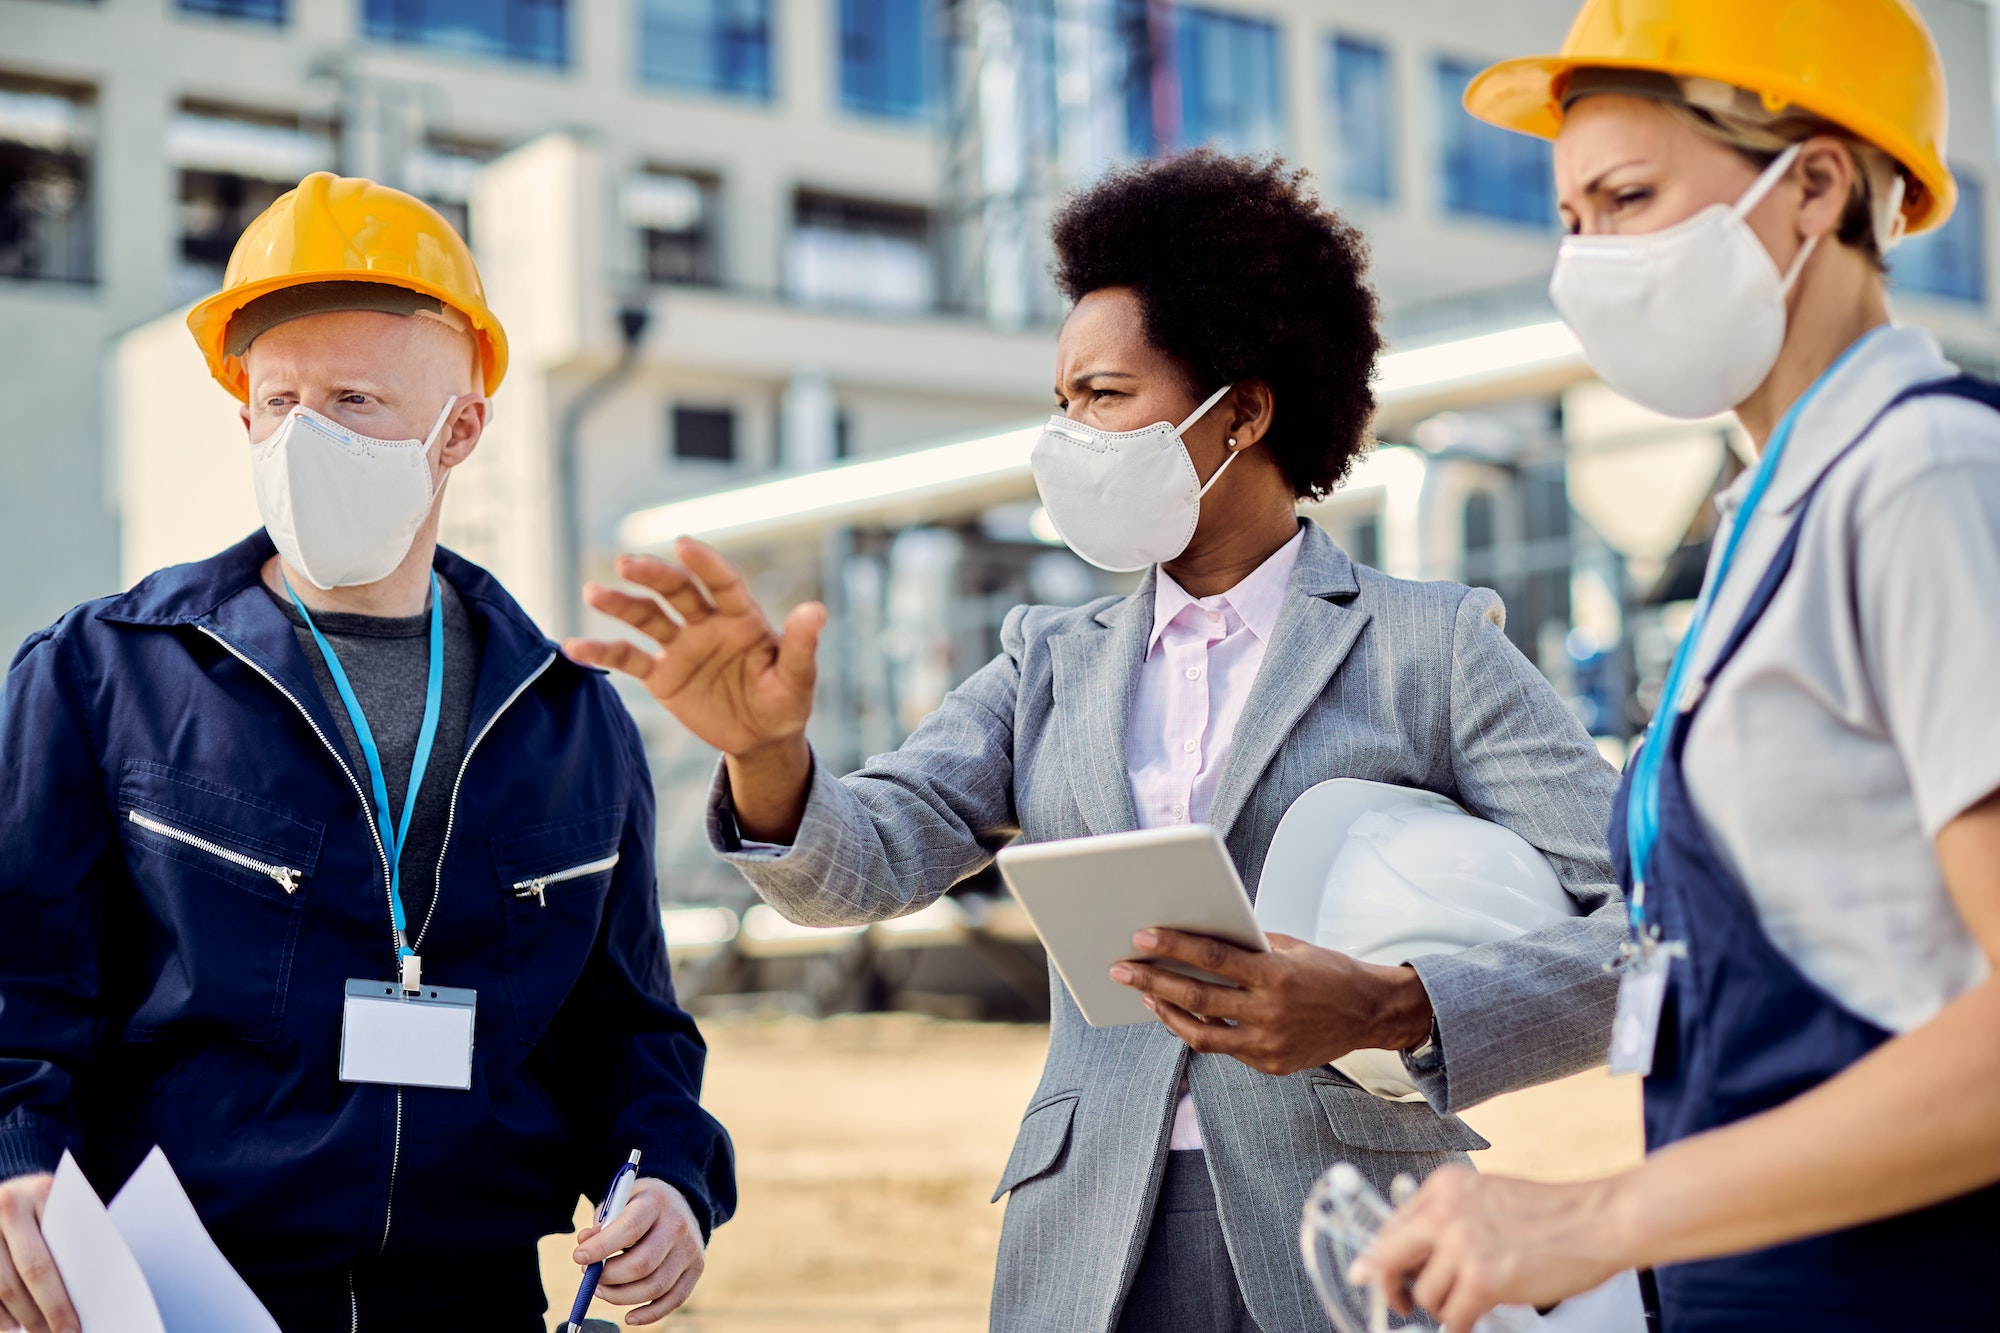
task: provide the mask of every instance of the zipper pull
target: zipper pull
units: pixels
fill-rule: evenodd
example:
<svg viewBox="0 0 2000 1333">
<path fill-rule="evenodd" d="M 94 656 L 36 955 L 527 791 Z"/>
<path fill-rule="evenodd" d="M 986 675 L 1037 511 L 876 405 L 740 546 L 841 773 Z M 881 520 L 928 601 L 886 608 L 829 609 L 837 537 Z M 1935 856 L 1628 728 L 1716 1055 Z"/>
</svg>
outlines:
<svg viewBox="0 0 2000 1333">
<path fill-rule="evenodd" d="M 297 892 L 301 875 L 300 871 L 292 868 L 279 866 L 271 868 L 270 877 L 283 888 L 288 895 Z"/>
<path fill-rule="evenodd" d="M 545 890 L 547 881 L 544 877 L 522 882 L 516 888 L 513 895 L 520 899 L 525 899 L 532 894 L 537 900 L 539 906 L 546 908 Z"/>
</svg>

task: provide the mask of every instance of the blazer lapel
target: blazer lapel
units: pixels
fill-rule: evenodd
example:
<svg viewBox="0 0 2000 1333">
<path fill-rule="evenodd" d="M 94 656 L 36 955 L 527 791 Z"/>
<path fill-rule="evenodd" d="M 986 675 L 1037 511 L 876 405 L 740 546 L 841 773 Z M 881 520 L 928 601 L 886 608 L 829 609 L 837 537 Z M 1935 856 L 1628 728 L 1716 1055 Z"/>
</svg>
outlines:
<svg viewBox="0 0 2000 1333">
<path fill-rule="evenodd" d="M 1308 707 L 1320 697 L 1370 619 L 1367 613 L 1339 603 L 1359 591 L 1351 563 L 1317 524 L 1307 524 L 1306 538 L 1270 643 L 1234 733 L 1209 821 L 1226 840 L 1260 777 Z"/>
<path fill-rule="evenodd" d="M 1070 783 L 1086 825 L 1094 835 L 1130 831 L 1138 826 L 1126 758 L 1125 732 L 1151 627 L 1154 599 L 1151 573 L 1133 595 L 1099 613 L 1093 624 L 1050 639 L 1056 721 Z"/>
</svg>

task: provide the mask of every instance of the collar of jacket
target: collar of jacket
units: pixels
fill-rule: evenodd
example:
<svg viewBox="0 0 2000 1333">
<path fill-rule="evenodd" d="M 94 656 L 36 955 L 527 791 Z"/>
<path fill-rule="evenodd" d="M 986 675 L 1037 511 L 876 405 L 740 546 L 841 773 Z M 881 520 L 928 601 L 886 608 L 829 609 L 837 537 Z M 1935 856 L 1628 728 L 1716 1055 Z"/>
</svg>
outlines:
<svg viewBox="0 0 2000 1333">
<path fill-rule="evenodd" d="M 1273 636 L 1232 741 L 1209 820 L 1226 839 L 1260 776 L 1307 708 L 1323 693 L 1370 618 L 1365 612 L 1344 604 L 1361 590 L 1351 561 L 1316 522 L 1301 520 L 1306 532 Z M 1126 758 L 1125 733 L 1152 623 L 1155 573 L 1148 573 L 1135 593 L 1098 611 L 1092 624 L 1051 639 L 1058 720 L 1067 751 L 1082 771 L 1075 787 L 1084 821 L 1094 834 L 1138 828 Z"/>
<path fill-rule="evenodd" d="M 1340 598 L 1358 595 L 1359 587 L 1352 561 L 1317 522 L 1300 518 L 1305 536 L 1288 585 L 1287 597 Z M 1149 568 L 1137 589 L 1124 599 L 1113 602 L 1096 614 L 1095 621 L 1108 628 L 1120 628 L 1138 610 L 1144 614 L 1150 632 L 1158 571 L 1158 565 Z"/>
<path fill-rule="evenodd" d="M 164 629 L 193 628 L 217 638 L 272 677 L 331 736 L 339 734 L 289 619 L 263 590 L 260 570 L 276 550 L 266 531 L 261 528 L 243 540 L 206 560 L 161 569 L 99 607 L 94 618 L 111 624 Z M 466 608 L 481 652 L 471 716 L 473 735 L 525 681 L 553 659 L 575 671 L 595 671 L 569 662 L 496 579 L 480 567 L 439 546 L 432 567 L 451 583 Z"/>
<path fill-rule="evenodd" d="M 1952 377 L 1959 369 L 1945 357 L 1933 334 L 1921 328 L 1883 325 L 1863 336 L 1866 340 L 1802 409 L 1763 504 L 1767 513 L 1793 512 L 1828 468 L 1842 456 L 1859 433 L 1868 429 L 1896 395 L 1915 385 Z M 1748 468 L 1731 488 L 1739 500 L 1749 487 L 1754 468 Z"/>
</svg>

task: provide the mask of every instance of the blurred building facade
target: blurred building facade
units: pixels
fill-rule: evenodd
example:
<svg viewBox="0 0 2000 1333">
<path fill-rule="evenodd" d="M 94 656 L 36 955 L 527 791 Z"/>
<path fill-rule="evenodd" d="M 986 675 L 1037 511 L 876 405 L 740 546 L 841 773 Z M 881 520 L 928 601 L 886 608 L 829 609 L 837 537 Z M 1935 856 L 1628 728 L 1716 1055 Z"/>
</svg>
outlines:
<svg viewBox="0 0 2000 1333">
<path fill-rule="evenodd" d="M 837 764 L 895 744 L 949 686 L 989 656 L 1003 612 L 1018 600 L 1072 601 L 1123 587 L 1055 546 L 1036 509 L 1019 426 L 1045 413 L 1058 300 L 1048 280 L 1047 220 L 1062 195 L 1119 161 L 1198 144 L 1287 155 L 1368 235 L 1396 357 L 1385 366 L 1380 449 L 1349 487 L 1313 512 L 1357 558 L 1404 576 L 1463 579 L 1502 591 L 1512 634 L 1602 736 L 1629 736 L 1677 631 L 1677 580 L 1701 552 L 1703 500 L 1740 457 L 1732 425 L 1651 418 L 1594 383 L 1555 325 L 1543 290 L 1556 236 L 1547 146 L 1473 123 L 1457 104 L 1464 82 L 1490 59 L 1558 43 L 1575 0 L 1196 0 L 0 0 L 0 383 L 12 408 L 0 455 L 0 637 L 12 643 L 74 602 L 232 541 L 256 525 L 233 403 L 205 378 L 178 313 L 213 286 L 242 225 L 307 170 L 371 174 L 427 197 L 467 231 L 514 344 L 515 361 L 482 454 L 454 478 L 446 540 L 496 570 L 552 632 L 575 623 L 574 576 L 603 571 L 612 552 L 715 521 L 770 607 L 823 595 L 837 612 L 824 657 L 819 744 Z M 1987 8 L 1976 0 L 1921 0 L 1952 79 L 1952 162 L 1965 191 L 1953 223 L 1895 255 L 1895 303 L 1973 370 L 2000 365 L 1993 294 L 1995 173 Z M 662 857 L 674 897 L 724 899 L 735 883 L 699 845 L 705 756 L 650 708 L 638 709 L 661 776 Z"/>
</svg>

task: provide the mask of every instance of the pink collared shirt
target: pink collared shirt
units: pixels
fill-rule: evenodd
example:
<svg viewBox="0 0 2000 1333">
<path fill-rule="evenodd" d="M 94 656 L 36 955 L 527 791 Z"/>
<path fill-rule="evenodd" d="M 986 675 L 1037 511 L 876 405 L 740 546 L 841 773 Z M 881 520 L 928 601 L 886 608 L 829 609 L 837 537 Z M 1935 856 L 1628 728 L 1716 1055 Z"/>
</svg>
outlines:
<svg viewBox="0 0 2000 1333">
<path fill-rule="evenodd" d="M 1236 726 L 1247 701 L 1277 621 L 1303 542 L 1303 530 L 1232 588 L 1207 598 L 1194 598 L 1162 569 L 1157 570 L 1153 626 L 1125 734 L 1128 772 L 1140 828 L 1204 822 L 1211 810 Z M 1191 1097 L 1183 1090 L 1170 1137 L 1171 1150 L 1200 1149 L 1203 1144 Z"/>
</svg>

